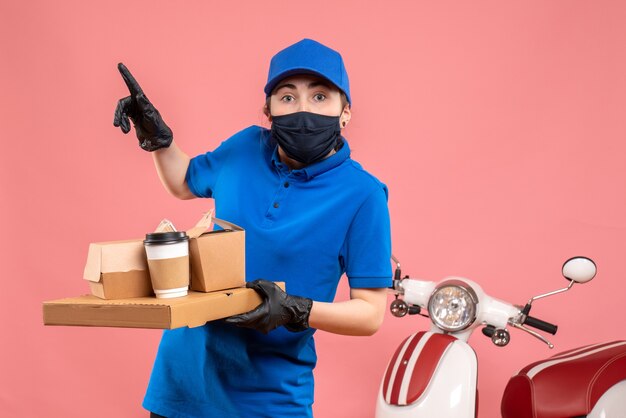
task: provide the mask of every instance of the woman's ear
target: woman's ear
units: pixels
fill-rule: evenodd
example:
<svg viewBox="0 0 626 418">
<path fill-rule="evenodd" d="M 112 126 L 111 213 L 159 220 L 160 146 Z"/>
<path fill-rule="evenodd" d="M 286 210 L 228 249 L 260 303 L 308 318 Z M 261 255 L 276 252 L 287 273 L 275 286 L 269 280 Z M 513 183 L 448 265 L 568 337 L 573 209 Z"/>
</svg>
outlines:
<svg viewBox="0 0 626 418">
<path fill-rule="evenodd" d="M 346 104 L 344 108 L 340 117 L 340 127 L 345 128 L 349 122 L 351 118 L 351 112 L 350 105 Z"/>
<path fill-rule="evenodd" d="M 268 122 L 272 123 L 272 117 L 267 103 L 266 103 L 263 108 L 263 112 L 268 119 Z"/>
</svg>

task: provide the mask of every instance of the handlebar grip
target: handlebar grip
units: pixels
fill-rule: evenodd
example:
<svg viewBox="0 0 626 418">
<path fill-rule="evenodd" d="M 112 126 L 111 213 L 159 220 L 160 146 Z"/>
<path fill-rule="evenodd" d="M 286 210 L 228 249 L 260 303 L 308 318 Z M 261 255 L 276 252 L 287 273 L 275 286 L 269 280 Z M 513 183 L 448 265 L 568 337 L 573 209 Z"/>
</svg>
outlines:
<svg viewBox="0 0 626 418">
<path fill-rule="evenodd" d="M 558 329 L 558 326 L 530 316 L 527 316 L 523 324 L 533 327 L 551 334 L 555 335 Z"/>
</svg>

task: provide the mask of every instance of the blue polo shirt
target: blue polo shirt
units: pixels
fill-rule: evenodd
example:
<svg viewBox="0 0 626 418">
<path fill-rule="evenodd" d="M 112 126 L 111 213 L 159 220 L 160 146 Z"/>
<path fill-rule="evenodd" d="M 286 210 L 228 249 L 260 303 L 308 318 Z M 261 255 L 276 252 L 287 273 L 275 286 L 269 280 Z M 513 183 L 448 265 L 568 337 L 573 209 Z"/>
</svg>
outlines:
<svg viewBox="0 0 626 418">
<path fill-rule="evenodd" d="M 391 286 L 390 231 L 386 186 L 350 158 L 350 149 L 347 140 L 333 156 L 299 170 L 290 170 L 278 157 L 277 146 L 268 129 L 252 125 L 224 141 L 215 151 L 200 155 L 191 160 L 186 177 L 187 184 L 195 196 L 215 199 L 216 216 L 242 226 L 246 231 L 246 280 L 264 279 L 285 282 L 287 293 L 311 298 L 315 301 L 332 302 L 341 276 L 345 273 L 352 288 L 378 288 Z M 148 410 L 167 417 L 312 417 L 313 389 L 313 368 L 317 364 L 312 329 L 292 334 L 282 326 L 268 334 L 215 321 L 200 327 L 164 331 L 143 406 Z"/>
</svg>

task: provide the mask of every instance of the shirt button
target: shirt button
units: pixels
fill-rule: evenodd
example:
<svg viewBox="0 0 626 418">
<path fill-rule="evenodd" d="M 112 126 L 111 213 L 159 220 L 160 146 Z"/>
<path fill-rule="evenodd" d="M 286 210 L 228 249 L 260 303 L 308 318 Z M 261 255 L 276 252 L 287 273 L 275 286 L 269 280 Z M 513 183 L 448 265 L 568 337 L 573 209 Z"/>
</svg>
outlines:
<svg viewBox="0 0 626 418">
<path fill-rule="evenodd" d="M 290 184 L 288 183 L 290 182 L 285 182 L 284 185 L 285 188 L 288 188 Z"/>
<path fill-rule="evenodd" d="M 279 207 L 279 203 L 275 202 L 273 205 L 274 208 L 278 208 Z"/>
</svg>

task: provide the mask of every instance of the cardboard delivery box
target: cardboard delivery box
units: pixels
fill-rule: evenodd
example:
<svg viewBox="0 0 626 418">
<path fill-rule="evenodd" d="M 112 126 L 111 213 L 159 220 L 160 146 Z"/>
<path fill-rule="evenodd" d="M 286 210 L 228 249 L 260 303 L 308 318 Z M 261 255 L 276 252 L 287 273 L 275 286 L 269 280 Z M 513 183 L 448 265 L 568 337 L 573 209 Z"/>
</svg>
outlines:
<svg viewBox="0 0 626 418">
<path fill-rule="evenodd" d="M 147 296 L 153 293 L 142 239 L 131 240 L 94 243 L 90 244 L 87 260 L 84 271 L 84 279 L 88 281 L 91 292 L 94 296 L 104 299 L 118 299 Z"/>
<path fill-rule="evenodd" d="M 143 241 L 142 239 L 91 243 L 89 249 L 83 277 L 88 282 L 92 294 L 103 299 L 119 299 L 149 296 L 153 294 Z M 173 224 L 165 218 L 154 231 L 161 232 L 175 231 Z"/>
<path fill-rule="evenodd" d="M 43 320 L 45 325 L 93 326 L 106 327 L 173 329 L 186 326 L 191 327 L 201 326 L 207 322 L 250 311 L 261 303 L 261 299 L 255 290 L 243 287 L 208 293 L 191 291 L 187 296 L 169 299 L 160 299 L 149 297 L 114 300 L 104 300 L 90 295 L 43 302 Z M 279 286 L 284 290 L 284 283 L 279 281 Z"/>
<path fill-rule="evenodd" d="M 237 287 L 245 285 L 245 231 L 240 227 L 232 223 L 212 217 L 212 211 L 210 211 L 192 228 L 186 232 L 190 239 L 189 244 L 191 283 L 191 289 L 195 291 L 207 292 Z M 223 229 L 217 230 L 209 229 L 212 222 Z"/>
</svg>

